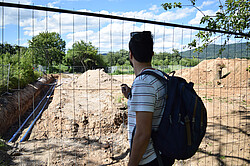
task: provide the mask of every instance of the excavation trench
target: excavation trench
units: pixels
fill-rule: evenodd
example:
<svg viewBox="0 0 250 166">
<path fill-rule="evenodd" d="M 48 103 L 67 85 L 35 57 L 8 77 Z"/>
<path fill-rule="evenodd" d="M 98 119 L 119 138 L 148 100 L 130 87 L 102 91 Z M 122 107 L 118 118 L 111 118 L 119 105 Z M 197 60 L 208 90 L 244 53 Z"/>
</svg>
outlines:
<svg viewBox="0 0 250 166">
<path fill-rule="evenodd" d="M 13 134 L 26 118 L 27 116 L 40 99 L 45 94 L 49 87 L 48 83 L 49 84 L 55 81 L 55 77 L 51 75 L 47 75 L 47 76 L 40 79 L 36 82 L 33 84 L 29 84 L 24 88 L 18 91 L 12 92 L 14 93 L 4 95 L 0 97 L 0 135 L 5 138 L 8 139 Z"/>
</svg>

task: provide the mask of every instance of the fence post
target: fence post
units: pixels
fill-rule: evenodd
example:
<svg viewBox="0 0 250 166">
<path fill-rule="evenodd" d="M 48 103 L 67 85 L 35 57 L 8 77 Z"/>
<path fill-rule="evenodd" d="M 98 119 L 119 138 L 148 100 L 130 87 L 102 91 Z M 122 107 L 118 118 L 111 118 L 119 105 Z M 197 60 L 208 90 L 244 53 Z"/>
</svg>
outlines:
<svg viewBox="0 0 250 166">
<path fill-rule="evenodd" d="M 10 64 L 8 64 L 8 70 L 7 83 L 7 91 L 8 93 L 9 84 L 9 80 L 10 68 Z"/>
</svg>

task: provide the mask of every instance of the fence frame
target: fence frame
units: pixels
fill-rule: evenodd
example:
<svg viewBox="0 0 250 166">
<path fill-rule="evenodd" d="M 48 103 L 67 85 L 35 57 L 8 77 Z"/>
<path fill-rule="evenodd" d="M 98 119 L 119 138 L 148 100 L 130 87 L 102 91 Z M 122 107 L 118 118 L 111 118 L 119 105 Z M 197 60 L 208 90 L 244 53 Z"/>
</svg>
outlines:
<svg viewBox="0 0 250 166">
<path fill-rule="evenodd" d="M 87 12 L 74 11 L 70 10 L 53 8 L 47 7 L 36 6 L 20 4 L 8 3 L 4 2 L 0 2 L 0 6 L 9 7 L 21 8 L 26 9 L 32 9 L 37 10 L 54 12 L 61 13 L 75 14 L 79 15 L 92 16 L 97 17 L 114 19 L 119 20 L 136 22 L 153 24 L 158 25 L 168 26 L 173 27 L 186 28 L 196 30 L 208 31 L 221 33 L 228 34 L 243 36 L 250 37 L 250 34 L 235 32 L 220 30 L 204 28 L 192 26 L 176 24 L 172 23 L 168 23 L 164 22 L 156 21 L 141 19 L 131 18 L 118 16 L 103 14 Z"/>
<path fill-rule="evenodd" d="M 185 28 L 196 30 L 207 31 L 216 32 L 225 34 L 229 34 L 241 36 L 245 36 L 249 38 L 250 38 L 250 34 L 242 33 L 237 33 L 228 31 L 224 31 L 220 30 L 210 29 L 198 27 L 183 25 L 176 24 L 163 22 L 147 20 L 142 19 L 130 18 L 123 17 L 110 15 L 101 14 L 95 13 L 85 12 L 73 11 L 69 10 L 52 8 L 46 7 L 37 6 L 18 4 L 8 3 L 4 2 L 0 2 L 0 6 L 9 7 L 19 8 L 28 9 L 38 10 L 43 11 L 47 11 L 61 13 L 73 14 L 80 15 L 96 17 L 102 18 L 106 18 L 119 20 L 137 22 L 142 23 L 146 23 L 150 24 L 166 26 L 172 27 Z M 9 68 L 10 70 L 10 65 Z"/>
</svg>

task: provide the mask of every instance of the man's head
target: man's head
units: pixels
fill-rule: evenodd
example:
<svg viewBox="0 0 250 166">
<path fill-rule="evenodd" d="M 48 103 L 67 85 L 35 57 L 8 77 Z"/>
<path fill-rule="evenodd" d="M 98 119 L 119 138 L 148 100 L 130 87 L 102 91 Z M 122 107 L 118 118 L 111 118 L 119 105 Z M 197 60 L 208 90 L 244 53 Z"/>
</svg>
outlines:
<svg viewBox="0 0 250 166">
<path fill-rule="evenodd" d="M 150 31 L 145 31 L 141 32 L 131 32 L 130 35 L 131 38 L 129 44 L 129 49 L 134 58 L 139 62 L 143 63 L 147 62 L 151 62 L 153 54 L 153 38 Z"/>
</svg>

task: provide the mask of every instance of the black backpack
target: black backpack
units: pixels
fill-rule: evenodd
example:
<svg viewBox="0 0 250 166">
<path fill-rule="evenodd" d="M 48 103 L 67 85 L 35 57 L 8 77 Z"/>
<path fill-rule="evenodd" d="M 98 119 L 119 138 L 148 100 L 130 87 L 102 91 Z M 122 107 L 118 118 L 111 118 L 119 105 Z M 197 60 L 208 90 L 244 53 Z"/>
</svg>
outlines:
<svg viewBox="0 0 250 166">
<path fill-rule="evenodd" d="M 187 159 L 193 156 L 196 152 L 206 132 L 207 122 L 207 114 L 206 109 L 200 97 L 198 96 L 193 88 L 193 82 L 187 83 L 185 79 L 173 75 L 171 76 L 161 71 L 165 77 L 163 77 L 152 71 L 145 71 L 138 75 L 149 74 L 147 75 L 152 75 L 158 79 L 164 84 L 166 85 L 167 94 L 166 99 L 163 115 L 159 127 L 158 131 L 153 131 L 151 136 L 153 141 L 153 145 L 159 162 L 161 163 L 161 159 L 160 154 L 164 155 L 164 156 L 176 159 L 181 160 Z"/>
</svg>

